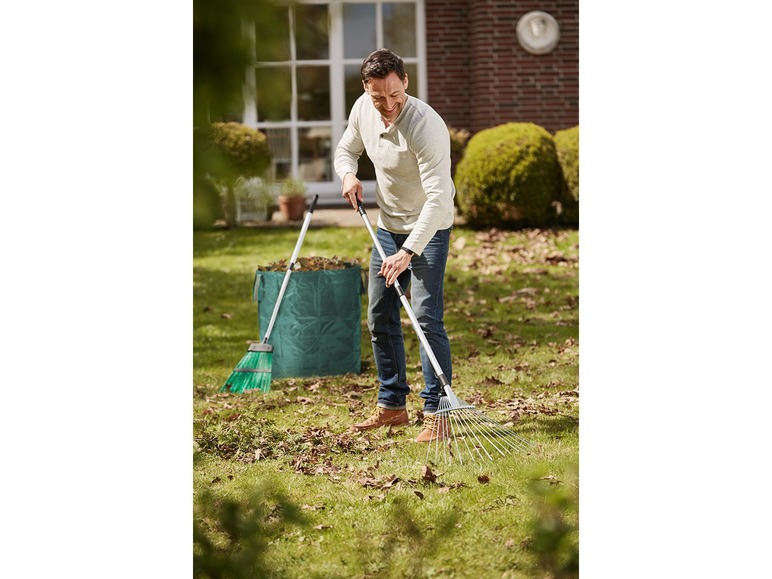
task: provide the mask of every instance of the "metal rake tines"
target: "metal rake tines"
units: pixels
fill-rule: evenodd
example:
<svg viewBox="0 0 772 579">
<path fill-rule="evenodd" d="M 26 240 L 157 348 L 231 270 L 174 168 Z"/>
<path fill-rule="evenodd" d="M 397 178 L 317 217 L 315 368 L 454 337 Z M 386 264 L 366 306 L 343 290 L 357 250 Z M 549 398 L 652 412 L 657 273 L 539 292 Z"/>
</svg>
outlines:
<svg viewBox="0 0 772 579">
<path fill-rule="evenodd" d="M 535 444 L 520 436 L 509 427 L 489 417 L 474 407 L 455 397 L 442 396 L 435 416 L 437 432 L 445 435 L 431 442 L 427 451 L 427 461 L 433 451 L 436 460 L 451 461 L 455 459 L 463 464 L 466 455 L 472 462 L 488 460 L 515 452 L 528 452 L 535 448 Z"/>
</svg>

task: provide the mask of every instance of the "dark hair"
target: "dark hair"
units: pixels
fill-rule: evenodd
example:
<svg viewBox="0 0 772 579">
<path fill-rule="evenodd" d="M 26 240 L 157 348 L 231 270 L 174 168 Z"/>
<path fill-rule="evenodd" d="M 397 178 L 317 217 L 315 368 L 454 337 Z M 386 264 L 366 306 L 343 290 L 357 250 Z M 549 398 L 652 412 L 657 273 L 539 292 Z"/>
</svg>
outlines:
<svg viewBox="0 0 772 579">
<path fill-rule="evenodd" d="M 403 61 L 397 54 L 386 48 L 382 48 L 372 52 L 363 62 L 360 70 L 362 80 L 366 84 L 372 79 L 383 79 L 393 72 L 398 76 L 401 81 L 405 81 L 406 75 Z"/>
</svg>

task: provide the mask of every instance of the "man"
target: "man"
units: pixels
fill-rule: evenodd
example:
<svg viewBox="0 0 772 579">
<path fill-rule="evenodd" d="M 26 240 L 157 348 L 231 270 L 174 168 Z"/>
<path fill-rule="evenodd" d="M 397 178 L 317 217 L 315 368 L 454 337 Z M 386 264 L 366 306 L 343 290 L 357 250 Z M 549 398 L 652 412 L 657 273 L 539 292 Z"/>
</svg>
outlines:
<svg viewBox="0 0 772 579">
<path fill-rule="evenodd" d="M 342 195 L 355 210 L 363 197 L 363 186 L 356 175 L 358 158 L 365 151 L 376 169 L 376 200 L 379 210 L 377 236 L 388 258 L 383 260 L 374 248 L 369 267 L 368 320 L 379 383 L 378 405 L 369 418 L 351 427 L 352 431 L 363 431 L 385 426 L 400 426 L 410 423 L 406 407 L 406 397 L 410 390 L 407 380 L 404 345 L 399 313 L 400 301 L 393 285 L 396 279 L 404 290 L 412 280 L 411 303 L 417 319 L 446 378 L 450 381 L 452 374 L 450 345 L 444 325 L 443 287 L 451 227 L 453 223 L 455 189 L 451 176 L 450 141 L 448 129 L 441 117 L 426 103 L 405 93 L 409 80 L 401 58 L 388 49 L 379 49 L 370 54 L 363 62 L 360 72 L 365 93 L 352 105 L 347 128 L 336 149 L 334 163 L 336 172 L 342 181 Z M 424 400 L 424 427 L 415 441 L 428 442 L 446 437 L 435 417 L 442 389 L 422 345 L 420 354 L 425 386 L 420 395 Z"/>
</svg>

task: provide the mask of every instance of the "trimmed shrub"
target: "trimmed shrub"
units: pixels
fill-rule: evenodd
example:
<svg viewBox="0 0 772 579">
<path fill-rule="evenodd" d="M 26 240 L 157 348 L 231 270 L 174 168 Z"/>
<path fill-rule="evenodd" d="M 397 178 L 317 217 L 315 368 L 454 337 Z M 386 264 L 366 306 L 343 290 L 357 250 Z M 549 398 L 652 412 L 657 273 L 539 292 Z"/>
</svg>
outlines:
<svg viewBox="0 0 772 579">
<path fill-rule="evenodd" d="M 269 165 L 271 160 L 271 154 L 267 142 L 266 136 L 258 130 L 236 122 L 229 122 L 225 123 L 213 123 L 211 136 L 213 145 L 227 158 L 232 170 L 237 173 L 233 181 L 239 177 L 249 177 L 262 176 Z"/>
<path fill-rule="evenodd" d="M 561 193 L 559 199 L 562 209 L 559 219 L 561 223 L 568 225 L 578 225 L 579 220 L 579 125 L 556 132 L 554 136 L 558 159 L 562 174 Z"/>
<path fill-rule="evenodd" d="M 469 140 L 463 157 L 457 167 L 454 179 L 457 191 L 459 209 L 469 225 L 475 227 L 493 226 L 512 229 L 529 226 L 542 227 L 553 221 L 555 213 L 553 203 L 557 199 L 560 188 L 560 171 L 553 137 L 543 128 L 532 123 L 508 123 L 478 132 Z"/>
</svg>

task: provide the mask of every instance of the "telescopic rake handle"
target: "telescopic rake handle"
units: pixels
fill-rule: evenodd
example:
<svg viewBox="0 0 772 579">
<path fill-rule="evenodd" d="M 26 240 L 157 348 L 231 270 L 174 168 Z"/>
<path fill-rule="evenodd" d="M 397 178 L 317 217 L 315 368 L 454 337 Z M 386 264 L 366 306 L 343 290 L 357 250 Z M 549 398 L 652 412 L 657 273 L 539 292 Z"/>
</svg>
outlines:
<svg viewBox="0 0 772 579">
<path fill-rule="evenodd" d="M 452 395 L 449 382 L 444 374 L 440 365 L 429 344 L 427 339 L 399 282 L 395 279 L 394 287 L 416 333 L 424 349 L 441 384 L 448 395 Z M 375 233 L 364 208 L 357 198 L 357 209 L 365 224 L 368 230 L 381 259 L 385 261 L 387 257 Z"/>
<path fill-rule="evenodd" d="M 319 196 L 317 193 L 314 198 L 304 220 L 299 237 L 296 244 L 283 280 L 272 314 L 269 324 L 263 339 L 261 343 L 267 343 L 275 323 L 284 294 L 288 285 L 289 279 L 297 259 L 306 233 L 309 227 Z"/>
</svg>

